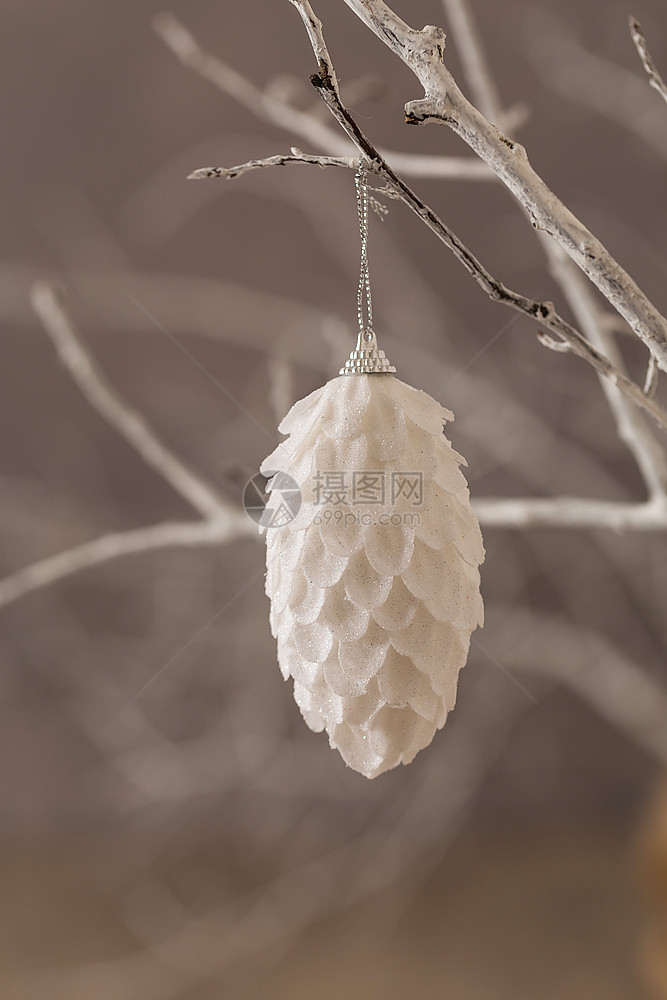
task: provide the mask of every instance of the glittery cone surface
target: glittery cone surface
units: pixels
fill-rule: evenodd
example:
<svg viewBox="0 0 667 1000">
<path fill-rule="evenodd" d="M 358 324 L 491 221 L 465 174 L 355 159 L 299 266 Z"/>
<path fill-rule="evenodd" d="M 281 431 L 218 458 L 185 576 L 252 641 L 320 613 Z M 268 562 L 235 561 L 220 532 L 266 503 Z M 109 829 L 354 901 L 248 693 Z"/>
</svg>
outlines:
<svg viewBox="0 0 667 1000">
<path fill-rule="evenodd" d="M 454 417 L 431 397 L 387 374 L 336 378 L 294 405 L 278 429 L 290 436 L 262 463 L 263 474 L 287 473 L 301 489 L 302 503 L 296 516 L 266 530 L 267 552 L 266 591 L 271 601 L 271 629 L 277 640 L 279 665 L 285 679 L 293 678 L 295 699 L 309 728 L 324 731 L 350 767 L 370 778 L 414 758 L 418 751 L 429 744 L 455 704 L 458 673 L 466 662 L 471 632 L 484 621 L 478 567 L 484 557 L 481 535 L 460 465 L 465 463 L 444 437 L 444 422 Z M 272 501 L 286 479 L 278 474 L 269 485 Z"/>
</svg>

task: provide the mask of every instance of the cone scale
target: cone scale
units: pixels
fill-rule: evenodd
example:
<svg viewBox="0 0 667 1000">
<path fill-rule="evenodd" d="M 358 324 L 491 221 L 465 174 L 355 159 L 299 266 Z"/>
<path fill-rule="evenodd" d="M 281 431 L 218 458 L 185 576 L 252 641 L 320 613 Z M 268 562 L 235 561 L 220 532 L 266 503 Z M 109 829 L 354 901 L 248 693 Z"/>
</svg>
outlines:
<svg viewBox="0 0 667 1000">
<path fill-rule="evenodd" d="M 341 374 L 293 406 L 278 428 L 288 436 L 261 465 L 275 490 L 287 475 L 300 487 L 302 502 L 297 515 L 280 526 L 266 528 L 267 558 L 266 591 L 271 603 L 270 621 L 283 677 L 293 681 L 295 699 L 309 728 L 326 734 L 349 766 L 370 779 L 413 758 L 431 742 L 454 706 L 459 672 L 466 662 L 471 633 L 484 622 L 478 566 L 485 558 L 481 535 L 460 466 L 466 464 L 444 435 L 444 424 L 454 416 L 427 394 L 400 381 L 373 337 L 360 340 Z"/>
</svg>

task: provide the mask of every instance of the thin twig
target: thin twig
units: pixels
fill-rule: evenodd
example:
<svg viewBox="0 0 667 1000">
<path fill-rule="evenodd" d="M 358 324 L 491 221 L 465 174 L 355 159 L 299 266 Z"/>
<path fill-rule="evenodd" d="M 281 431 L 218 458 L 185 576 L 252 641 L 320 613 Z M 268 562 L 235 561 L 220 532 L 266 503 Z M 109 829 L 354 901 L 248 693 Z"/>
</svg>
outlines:
<svg viewBox="0 0 667 1000">
<path fill-rule="evenodd" d="M 552 269 L 556 278 L 562 283 L 564 276 L 564 266 L 576 278 L 580 287 L 584 287 L 579 272 L 566 256 L 554 242 L 544 237 L 543 242 L 552 262 Z M 606 331 L 614 332 L 619 328 L 631 336 L 631 331 L 621 316 L 613 312 L 606 313 L 597 308 L 598 325 Z M 567 352 L 571 349 L 567 343 L 548 336 L 541 331 L 537 336 L 545 345 L 561 352 Z M 488 95 L 483 94 L 488 104 L 495 112 L 496 117 L 503 115 L 502 109 L 497 104 L 497 94 L 493 100 L 488 101 Z M 380 190 L 388 197 L 399 198 L 400 196 L 387 184 L 383 184 Z M 577 297 L 569 293 L 568 298 L 572 307 L 577 313 L 580 308 L 577 302 Z M 646 477 L 651 496 L 656 492 L 651 483 L 651 479 L 657 479 L 651 469 L 651 475 Z M 610 381 L 605 379 L 604 384 L 608 392 L 616 390 Z M 606 522 L 606 509 L 602 500 L 603 507 L 602 512 L 602 523 Z M 645 449 L 649 458 L 649 449 L 659 447 L 653 442 Z M 274 162 L 270 159 L 258 162 L 264 165 L 270 165 Z M 496 521 L 492 505 L 491 510 L 494 519 L 493 524 L 502 521 L 502 516 Z M 311 28 L 316 23 L 314 19 L 308 23 Z M 472 21 L 469 12 L 465 23 Z M 638 417 L 631 407 L 636 422 Z M 588 297 L 592 302 L 593 298 L 589 291 Z M 478 80 L 478 90 L 481 89 L 481 82 Z M 511 518 L 508 522 L 508 526 L 512 526 Z M 586 523 L 588 524 L 588 517 L 593 514 L 586 516 Z M 554 266 L 554 262 L 559 263 L 558 267 Z M 628 433 L 625 428 L 622 435 Z M 479 55 L 483 60 L 483 52 Z M 619 420 L 619 430 L 621 430 L 621 424 Z M 646 435 L 650 441 L 650 433 Z M 558 516 L 555 523 L 559 523 Z M 657 456 L 660 461 L 662 456 Z M 532 502 L 528 499 L 527 503 Z M 479 47 L 479 39 L 477 43 Z"/>
<path fill-rule="evenodd" d="M 654 88 L 661 96 L 666 103 L 667 101 L 667 85 L 661 75 L 650 53 L 641 25 L 634 17 L 630 16 L 629 21 L 631 37 L 640 57 L 645 70 L 649 77 L 650 86 Z"/>
<path fill-rule="evenodd" d="M 304 153 L 293 146 L 291 154 L 280 154 L 262 159 L 254 159 L 233 167 L 226 168 L 218 166 L 199 168 L 188 175 L 188 180 L 199 180 L 213 178 L 220 178 L 228 180 L 234 179 L 248 172 L 263 168 L 296 164 L 316 165 L 324 168 L 329 166 L 346 167 L 355 169 L 359 159 L 352 157 L 333 157 L 321 155 L 316 156 Z"/>
</svg>

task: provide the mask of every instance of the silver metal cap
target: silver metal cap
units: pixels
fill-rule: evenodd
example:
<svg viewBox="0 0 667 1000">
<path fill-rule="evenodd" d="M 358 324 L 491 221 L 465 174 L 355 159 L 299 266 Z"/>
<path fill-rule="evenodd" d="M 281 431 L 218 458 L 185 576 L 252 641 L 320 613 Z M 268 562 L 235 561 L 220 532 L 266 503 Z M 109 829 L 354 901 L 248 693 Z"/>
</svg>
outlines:
<svg viewBox="0 0 667 1000">
<path fill-rule="evenodd" d="M 339 370 L 339 375 L 351 375 L 373 373 L 395 373 L 396 369 L 386 357 L 384 352 L 378 348 L 376 336 L 373 330 L 367 329 L 359 333 L 356 346 L 350 355 L 343 368 Z"/>
</svg>

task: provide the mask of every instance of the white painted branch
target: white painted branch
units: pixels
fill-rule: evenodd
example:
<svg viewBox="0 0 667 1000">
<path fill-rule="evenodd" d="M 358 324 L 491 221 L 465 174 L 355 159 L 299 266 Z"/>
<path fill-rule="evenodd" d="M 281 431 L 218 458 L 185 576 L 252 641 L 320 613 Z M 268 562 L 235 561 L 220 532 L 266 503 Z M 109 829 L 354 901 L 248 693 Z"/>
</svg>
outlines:
<svg viewBox="0 0 667 1000">
<path fill-rule="evenodd" d="M 650 53 L 641 25 L 634 17 L 630 17 L 629 20 L 631 36 L 640 57 L 645 70 L 649 77 L 650 85 L 658 92 L 665 102 L 667 102 L 667 84 L 662 77 Z"/>
<path fill-rule="evenodd" d="M 34 563 L 0 580 L 0 608 L 7 606 L 17 599 L 71 576 L 85 569 L 101 565 L 129 555 L 140 554 L 158 550 L 183 547 L 215 546 L 240 537 L 257 535 L 256 526 L 240 511 L 231 511 L 227 517 L 195 522 L 170 522 L 104 535 Z"/>
<path fill-rule="evenodd" d="M 566 527 L 575 528 L 647 531 L 664 531 L 667 527 L 667 501 L 662 496 L 643 503 L 618 503 L 601 500 L 565 496 L 553 498 L 478 498 L 472 503 L 480 521 L 484 526 L 505 528 Z"/>
<path fill-rule="evenodd" d="M 449 125 L 502 180 L 529 214 L 534 226 L 552 236 L 588 276 L 654 355 L 660 367 L 667 372 L 667 321 L 605 247 L 555 195 L 531 166 L 523 146 L 507 138 L 467 100 L 444 64 L 445 35 L 442 29 L 429 25 L 421 30 L 412 29 L 381 0 L 344 0 L 348 7 L 412 70 L 424 89 L 424 98 L 406 104 L 407 119 L 416 124 L 432 120 Z M 291 0 L 297 7 L 303 7 L 308 0 Z"/>
<path fill-rule="evenodd" d="M 165 44 L 185 66 L 207 80 L 259 118 L 313 144 L 317 148 L 332 156 L 348 156 L 354 153 L 350 143 L 342 136 L 306 111 L 301 111 L 270 92 L 263 91 L 251 81 L 202 48 L 190 32 L 172 14 L 162 13 L 154 19 L 154 28 Z M 490 181 L 494 175 L 485 164 L 472 157 L 438 157 L 384 150 L 383 154 L 395 168 L 406 175 L 450 179 Z M 309 37 L 313 38 L 312 23 L 306 22 Z"/>
<path fill-rule="evenodd" d="M 33 290 L 32 299 L 34 308 L 56 348 L 59 358 L 81 390 L 88 402 L 119 432 L 147 463 L 153 468 L 184 498 L 205 517 L 212 519 L 230 516 L 230 507 L 200 476 L 191 470 L 160 440 L 141 415 L 132 409 L 107 382 L 84 347 L 53 286 L 41 282 Z"/>
</svg>

